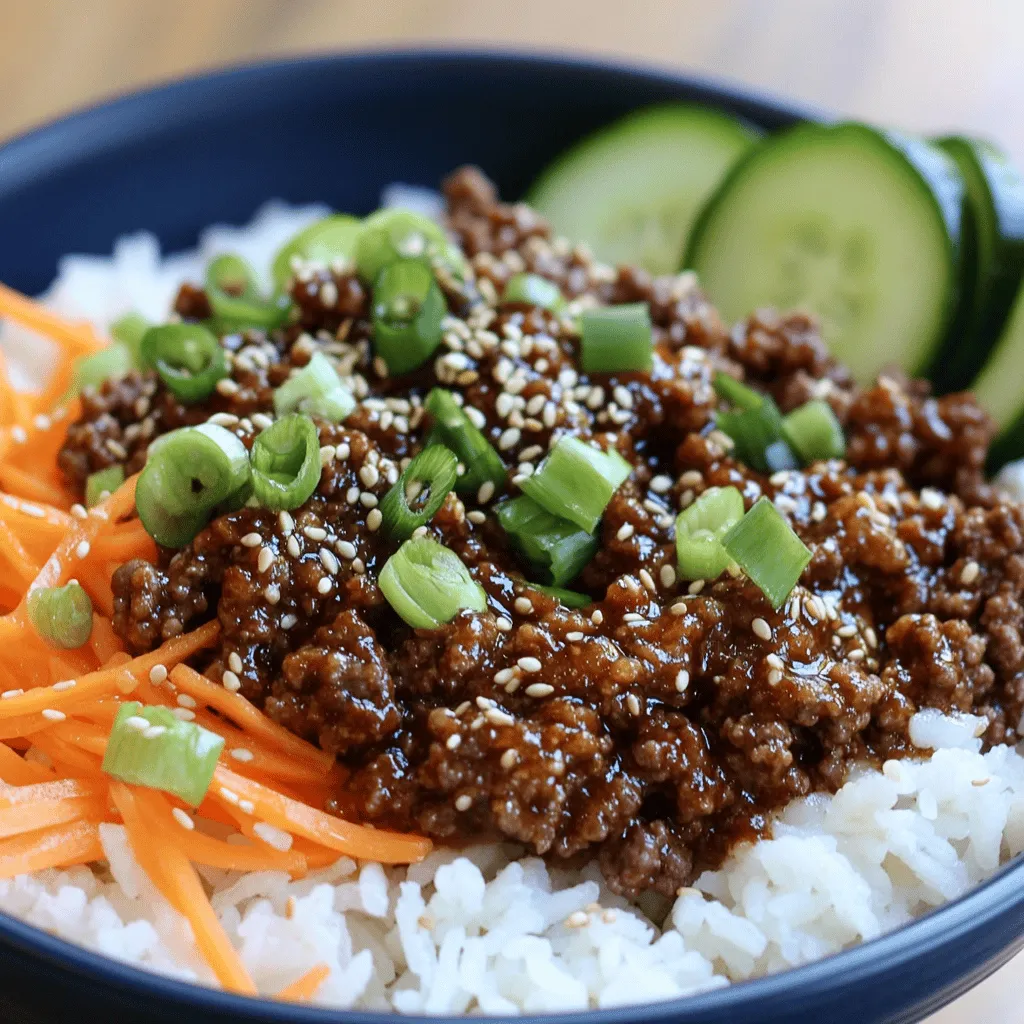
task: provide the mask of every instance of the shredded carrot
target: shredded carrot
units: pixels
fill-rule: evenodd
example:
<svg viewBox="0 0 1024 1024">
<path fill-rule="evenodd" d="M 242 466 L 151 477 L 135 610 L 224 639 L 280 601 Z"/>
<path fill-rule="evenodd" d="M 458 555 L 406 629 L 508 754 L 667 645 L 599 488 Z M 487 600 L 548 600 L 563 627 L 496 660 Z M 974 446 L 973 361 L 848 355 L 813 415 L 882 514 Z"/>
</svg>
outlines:
<svg viewBox="0 0 1024 1024">
<path fill-rule="evenodd" d="M 94 352 L 105 346 L 106 341 L 89 323 L 73 324 L 37 303 L 0 283 L 0 317 L 12 319 L 22 326 L 52 339 L 63 349 L 65 356 L 72 358 Z"/>
<path fill-rule="evenodd" d="M 19 875 L 49 868 L 65 867 L 92 862 L 103 858 L 97 822 L 80 820 L 73 822 L 54 826 L 35 832 L 0 840 L 0 878 L 10 878 Z"/>
<path fill-rule="evenodd" d="M 100 537 L 92 547 L 92 555 L 105 561 L 123 562 L 138 558 L 152 561 L 156 559 L 157 548 L 155 543 L 139 522 L 130 522 L 122 525 Z"/>
<path fill-rule="evenodd" d="M 312 968 L 295 981 L 278 992 L 277 998 L 288 1001 L 308 1001 L 312 999 L 330 974 L 330 967 L 325 963 L 320 963 Z"/>
<path fill-rule="evenodd" d="M 106 664 L 113 655 L 123 650 L 122 645 L 113 628 L 112 622 L 108 617 L 95 615 L 93 621 L 93 628 L 89 643 L 92 650 L 101 665 Z"/>
<path fill-rule="evenodd" d="M 59 508 L 69 508 L 72 502 L 69 496 L 61 489 L 45 479 L 13 465 L 8 461 L 0 465 L 0 483 L 5 489 L 22 498 L 32 501 L 44 502 Z"/>
<path fill-rule="evenodd" d="M 107 803 L 105 798 L 72 798 L 31 805 L 22 805 L 0 810 L 0 839 L 74 821 L 82 820 L 97 821 L 102 820 L 107 813 Z"/>
<path fill-rule="evenodd" d="M 53 772 L 37 763 L 29 761 L 13 751 L 11 747 L 4 743 L 0 743 L 0 779 L 11 786 L 29 786 L 53 778 Z"/>
<path fill-rule="evenodd" d="M 38 574 L 40 569 L 15 533 L 7 523 L 0 519 L 0 552 L 21 579 L 26 585 L 31 583 Z"/>
</svg>

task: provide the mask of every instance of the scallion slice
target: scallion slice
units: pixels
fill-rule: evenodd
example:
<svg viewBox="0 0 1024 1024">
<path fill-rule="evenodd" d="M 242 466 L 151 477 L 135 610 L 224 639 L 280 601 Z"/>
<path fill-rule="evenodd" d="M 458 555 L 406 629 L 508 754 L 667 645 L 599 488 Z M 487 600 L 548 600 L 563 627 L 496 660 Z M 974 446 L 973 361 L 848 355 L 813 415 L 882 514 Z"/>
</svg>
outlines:
<svg viewBox="0 0 1024 1024">
<path fill-rule="evenodd" d="M 290 510 L 299 507 L 314 493 L 321 477 L 319 434 L 315 424 L 307 415 L 291 414 L 280 419 L 259 434 L 253 444 L 250 456 L 252 488 L 255 498 L 260 505 L 274 511 Z"/>
<path fill-rule="evenodd" d="M 125 783 L 160 790 L 178 797 L 194 808 L 202 803 L 210 786 L 225 741 L 222 737 L 194 723 L 179 720 L 169 708 L 127 702 L 120 707 L 112 727 L 102 765 L 105 773 Z"/>
<path fill-rule="evenodd" d="M 729 530 L 722 539 L 722 544 L 728 554 L 765 595 L 774 609 L 778 609 L 785 601 L 813 555 L 767 497 L 761 497 L 745 516 Z"/>
<path fill-rule="evenodd" d="M 129 349 L 124 344 L 114 343 L 88 356 L 82 357 L 75 361 L 72 385 L 72 392 L 77 393 L 86 387 L 98 388 L 107 380 L 119 379 L 127 375 L 136 365 L 136 361 Z"/>
<path fill-rule="evenodd" d="M 599 544 L 597 536 L 582 530 L 573 523 L 553 515 L 530 498 L 524 495 L 501 503 L 494 509 L 499 522 L 508 535 L 513 545 L 531 564 L 535 571 L 543 574 L 548 585 L 561 587 L 575 579 L 596 553 Z"/>
<path fill-rule="evenodd" d="M 136 363 L 141 365 L 141 344 L 142 338 L 151 325 L 142 315 L 136 312 L 129 312 L 115 321 L 110 325 L 109 332 L 112 339 L 125 347 L 131 352 Z"/>
<path fill-rule="evenodd" d="M 507 282 L 503 291 L 502 302 L 526 304 L 558 313 L 567 305 L 557 284 L 539 275 L 530 273 L 520 273 L 512 276 Z"/>
<path fill-rule="evenodd" d="M 355 408 L 356 400 L 350 391 L 342 384 L 332 363 L 323 353 L 316 351 L 306 366 L 294 372 L 274 393 L 274 408 L 278 416 L 297 411 L 317 416 L 335 423 L 343 421 Z"/>
<path fill-rule="evenodd" d="M 580 317 L 581 344 L 580 351 L 581 365 L 586 373 L 647 371 L 652 367 L 653 331 L 648 304 L 638 303 L 601 307 L 585 310 Z"/>
<path fill-rule="evenodd" d="M 91 600 L 85 590 L 76 582 L 71 582 L 61 587 L 37 587 L 29 592 L 27 600 L 28 616 L 37 634 L 50 645 L 64 649 L 74 649 L 83 646 L 90 638 L 93 624 Z"/>
<path fill-rule="evenodd" d="M 384 268 L 397 261 L 417 260 L 429 267 L 441 265 L 458 280 L 466 276 L 466 264 L 461 252 L 449 239 L 440 225 L 426 217 L 400 208 L 386 208 L 371 214 L 363 223 L 355 248 L 355 262 L 359 274 L 366 282 L 375 283 Z"/>
<path fill-rule="evenodd" d="M 595 603 L 589 595 L 560 587 L 548 586 L 535 583 L 528 583 L 529 587 L 550 597 L 567 607 L 574 608 L 581 608 Z"/>
<path fill-rule="evenodd" d="M 729 486 L 724 488 L 714 487 L 708 489 L 678 515 L 675 526 L 678 574 L 684 580 L 714 580 L 729 567 L 731 559 L 722 545 L 722 538 L 744 516 L 744 502 L 741 494 L 737 488 Z"/>
<path fill-rule="evenodd" d="M 463 609 L 481 612 L 487 608 L 486 595 L 482 587 L 473 579 L 465 565 L 454 552 L 430 538 L 420 537 L 405 541 L 384 565 L 379 578 L 380 589 L 395 612 L 409 625 L 415 628 L 433 628 L 450 621 Z"/>
<path fill-rule="evenodd" d="M 123 484 L 125 479 L 124 468 L 120 465 L 114 465 L 98 471 L 89 475 L 86 481 L 85 496 L 86 506 L 90 508 L 97 504 Z"/>
<path fill-rule="evenodd" d="M 433 419 L 433 427 L 429 443 L 440 443 L 453 452 L 465 468 L 464 474 L 456 479 L 455 490 L 461 494 L 476 494 L 481 486 L 489 480 L 498 492 L 505 484 L 506 470 L 498 453 L 455 400 L 451 392 L 435 387 L 429 394 L 425 404 Z"/>
<path fill-rule="evenodd" d="M 520 484 L 523 492 L 555 516 L 568 520 L 588 533 L 593 533 L 614 493 L 630 474 L 633 467 L 615 450 L 605 452 L 574 437 L 562 436 L 535 473 Z"/>
<path fill-rule="evenodd" d="M 443 320 L 447 313 L 446 301 L 429 267 L 415 260 L 399 260 L 386 265 L 375 280 L 373 291 L 373 325 L 376 350 L 392 374 L 402 374 L 415 369 L 428 359 L 441 342 Z"/>
<path fill-rule="evenodd" d="M 845 438 L 842 427 L 828 402 L 816 398 L 806 403 L 787 415 L 784 420 L 784 429 L 789 443 L 805 464 L 820 460 L 844 458 L 846 449 Z"/>
<path fill-rule="evenodd" d="M 273 261 L 272 274 L 276 288 L 281 292 L 286 288 L 292 275 L 292 262 L 294 258 L 318 264 L 329 264 L 336 261 L 351 262 L 354 256 L 356 243 L 362 227 L 360 219 L 338 213 L 323 219 L 302 230 L 280 249 Z"/>
<path fill-rule="evenodd" d="M 741 410 L 750 410 L 759 408 L 765 396 L 727 374 L 718 371 L 713 375 L 713 388 L 719 396 Z"/>
<path fill-rule="evenodd" d="M 403 540 L 411 536 L 416 529 L 430 522 L 456 483 L 458 459 L 448 448 L 439 444 L 432 444 L 415 456 L 379 504 L 384 530 L 393 538 Z"/>
<path fill-rule="evenodd" d="M 758 407 L 737 411 L 716 413 L 716 426 L 734 441 L 733 456 L 754 470 L 767 473 L 796 468 L 799 464 L 786 438 L 782 416 L 772 397 L 765 395 Z"/>
<path fill-rule="evenodd" d="M 224 351 L 217 337 L 206 328 L 198 324 L 178 323 L 150 328 L 142 338 L 140 350 L 144 364 L 154 368 L 168 389 L 182 402 L 188 404 L 202 401 L 213 392 L 218 381 L 228 374 Z"/>
<path fill-rule="evenodd" d="M 255 327 L 269 330 L 282 324 L 288 313 L 289 303 L 286 297 L 278 296 L 267 298 L 261 293 L 255 273 L 249 264 L 238 255 L 226 254 L 214 259 L 208 267 L 206 275 L 206 293 L 216 320 L 227 330 L 236 330 L 247 327 Z"/>
</svg>

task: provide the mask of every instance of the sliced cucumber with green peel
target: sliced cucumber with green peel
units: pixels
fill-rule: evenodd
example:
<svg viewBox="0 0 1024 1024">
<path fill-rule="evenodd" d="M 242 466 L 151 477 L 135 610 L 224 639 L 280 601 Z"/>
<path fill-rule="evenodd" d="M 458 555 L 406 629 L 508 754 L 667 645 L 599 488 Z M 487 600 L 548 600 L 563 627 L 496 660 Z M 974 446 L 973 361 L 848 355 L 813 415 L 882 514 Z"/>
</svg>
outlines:
<svg viewBox="0 0 1024 1024">
<path fill-rule="evenodd" d="M 989 468 L 993 470 L 1009 460 L 1024 457 L 1024 329 L 1024 286 L 1019 291 L 1003 331 L 981 372 L 973 384 L 972 389 L 979 403 L 995 420 L 999 433 L 989 452 Z"/>
<path fill-rule="evenodd" d="M 710 297 L 727 320 L 740 320 L 761 307 L 804 308 L 818 315 L 830 350 L 864 382 L 888 365 L 898 364 L 911 373 L 925 373 L 938 356 L 955 311 L 958 294 L 960 229 L 963 187 L 952 162 L 941 151 L 925 143 L 856 124 L 828 125 L 802 124 L 764 142 L 736 166 L 709 201 L 693 229 L 686 264 L 696 270 Z"/>
<path fill-rule="evenodd" d="M 676 272 L 684 252 L 689 231 L 700 208 L 726 172 L 759 139 L 759 133 L 749 125 L 720 112 L 688 104 L 665 104 L 638 111 L 587 137 L 557 159 L 534 184 L 526 200 L 550 220 L 556 232 L 575 242 L 585 242 L 600 260 L 613 264 L 638 264 L 655 274 Z"/>
<path fill-rule="evenodd" d="M 964 228 L 963 307 L 947 351 L 935 370 L 934 379 L 939 390 L 952 391 L 968 386 L 984 364 L 987 354 L 998 339 L 1008 316 L 1024 274 L 1024 178 L 1003 152 L 987 142 L 963 137 L 949 137 L 935 141 L 956 163 L 966 189 L 965 223 Z"/>
</svg>

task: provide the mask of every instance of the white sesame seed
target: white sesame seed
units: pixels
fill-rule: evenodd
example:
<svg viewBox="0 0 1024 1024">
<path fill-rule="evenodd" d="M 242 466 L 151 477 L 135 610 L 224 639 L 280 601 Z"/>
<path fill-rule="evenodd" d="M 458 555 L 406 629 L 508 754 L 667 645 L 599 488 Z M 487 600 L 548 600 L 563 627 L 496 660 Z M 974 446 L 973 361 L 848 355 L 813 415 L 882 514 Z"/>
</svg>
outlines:
<svg viewBox="0 0 1024 1024">
<path fill-rule="evenodd" d="M 364 491 L 359 496 L 360 503 L 365 507 L 370 508 L 375 508 L 378 504 L 378 498 L 370 492 Z"/>
<path fill-rule="evenodd" d="M 471 796 L 467 794 L 459 795 L 454 802 L 455 809 L 460 812 L 466 812 L 472 805 L 473 801 Z"/>
<path fill-rule="evenodd" d="M 675 689 L 681 693 L 686 691 L 690 681 L 690 674 L 688 670 L 684 669 L 680 669 L 677 673 L 675 679 Z"/>
<path fill-rule="evenodd" d="M 302 533 L 309 539 L 315 542 L 320 542 L 326 539 L 327 535 L 327 531 L 321 527 L 311 526 L 303 527 Z"/>
<path fill-rule="evenodd" d="M 241 543 L 244 547 L 253 548 L 260 546 L 263 542 L 262 536 L 256 532 L 250 532 L 241 538 Z"/>
<path fill-rule="evenodd" d="M 782 679 L 782 673 L 777 669 L 772 669 L 768 675 L 768 684 L 775 687 Z"/>
<path fill-rule="evenodd" d="M 228 663 L 230 670 L 240 674 L 243 668 L 242 660 L 237 652 L 231 651 L 228 656 Z"/>
<path fill-rule="evenodd" d="M 195 826 L 194 822 L 191 816 L 181 808 L 175 807 L 172 810 L 172 815 L 175 821 L 183 828 L 189 831 L 194 830 Z"/>
<path fill-rule="evenodd" d="M 63 712 L 55 709 L 45 709 L 41 712 L 42 717 L 50 721 L 58 722 L 66 720 L 67 715 Z"/>
<path fill-rule="evenodd" d="M 629 693 L 626 698 L 626 703 L 629 713 L 634 716 L 639 716 L 641 709 L 640 703 L 635 694 Z"/>
<path fill-rule="evenodd" d="M 11 699 L 23 695 L 25 691 L 19 688 L 20 689 L 10 689 L 0 693 L 0 699 Z"/>
<path fill-rule="evenodd" d="M 167 727 L 160 725 L 152 725 L 142 732 L 143 739 L 156 739 L 163 735 L 167 732 Z"/>
<path fill-rule="evenodd" d="M 222 676 L 223 687 L 231 692 L 238 692 L 242 686 L 238 675 L 230 670 L 226 670 Z"/>
<path fill-rule="evenodd" d="M 365 487 L 374 487 L 379 482 L 380 476 L 379 470 L 371 464 L 365 463 L 359 471 L 359 477 Z"/>
<path fill-rule="evenodd" d="M 76 680 L 65 680 L 53 684 L 52 689 L 56 692 L 61 692 L 69 690 L 76 686 Z"/>
<path fill-rule="evenodd" d="M 772 639 L 772 632 L 770 626 L 763 618 L 757 617 L 751 622 L 751 627 L 756 636 L 763 641 L 768 641 Z"/>
<path fill-rule="evenodd" d="M 238 806 L 245 813 L 251 815 L 255 814 L 255 807 L 254 803 L 248 800 L 240 800 Z"/>
<path fill-rule="evenodd" d="M 683 600 L 672 605 L 668 611 L 674 616 L 681 616 L 687 613 L 687 605 Z"/>
<path fill-rule="evenodd" d="M 150 682 L 156 685 L 160 685 L 167 679 L 168 671 L 165 665 L 158 663 L 151 668 L 149 674 Z"/>
<path fill-rule="evenodd" d="M 515 427 L 509 427 L 499 436 L 498 446 L 500 450 L 508 450 L 515 446 L 519 441 L 521 437 L 521 431 Z"/>
<path fill-rule="evenodd" d="M 345 499 L 348 504 L 355 505 L 358 501 L 360 492 L 358 487 L 353 486 L 347 490 Z"/>
<path fill-rule="evenodd" d="M 282 532 L 285 536 L 289 536 L 294 531 L 294 519 L 288 511 L 283 510 L 278 514 L 279 526 Z"/>
<path fill-rule="evenodd" d="M 921 492 L 920 499 L 923 506 L 931 510 L 937 510 L 942 508 L 944 504 L 944 499 L 941 492 L 932 488 L 924 488 Z"/>
<path fill-rule="evenodd" d="M 542 663 L 536 657 L 528 656 L 524 656 L 517 659 L 517 664 L 523 672 L 532 673 L 541 671 Z"/>
<path fill-rule="evenodd" d="M 220 787 L 218 792 L 222 799 L 231 804 L 236 806 L 239 805 L 239 796 L 231 790 L 225 787 Z"/>
<path fill-rule="evenodd" d="M 501 767 L 506 771 L 510 770 L 518 763 L 519 759 L 518 751 L 514 748 L 508 748 L 502 755 L 500 762 Z"/>
<path fill-rule="evenodd" d="M 216 389 L 221 396 L 229 397 L 237 394 L 240 389 L 238 384 L 230 378 L 225 377 L 220 379 L 216 385 Z"/>
<path fill-rule="evenodd" d="M 18 443 L 25 443 L 27 440 L 27 433 L 21 425 L 16 425 L 11 428 L 11 435 L 14 441 Z"/>
<path fill-rule="evenodd" d="M 529 614 L 533 612 L 534 608 L 532 602 L 528 598 L 520 596 L 514 601 L 514 610 L 520 614 Z"/>
<path fill-rule="evenodd" d="M 71 506 L 71 513 L 74 517 L 82 520 L 87 519 L 88 513 L 84 506 L 79 503 L 76 503 Z"/>
<path fill-rule="evenodd" d="M 370 510 L 367 515 L 366 522 L 367 527 L 370 531 L 374 531 L 378 530 L 382 523 L 382 514 L 379 508 L 375 508 Z"/>
<path fill-rule="evenodd" d="M 316 588 L 319 594 L 324 595 L 329 594 L 333 587 L 333 582 L 329 576 L 325 576 L 319 580 Z"/>
<path fill-rule="evenodd" d="M 619 541 L 626 541 L 633 535 L 634 531 L 633 524 L 625 523 L 617 531 L 616 536 Z"/>
<path fill-rule="evenodd" d="M 454 751 L 461 745 L 462 739 L 459 734 L 455 733 L 448 737 L 445 743 L 446 749 Z"/>
<path fill-rule="evenodd" d="M 499 631 L 508 632 L 512 630 L 512 622 L 506 616 L 499 616 L 496 620 L 495 624 Z"/>
<path fill-rule="evenodd" d="M 687 589 L 688 594 L 693 595 L 697 595 L 703 590 L 705 583 L 704 579 L 692 581 L 688 586 Z"/>
<path fill-rule="evenodd" d="M 75 551 L 76 557 L 80 559 L 85 559 L 88 555 L 90 551 L 90 544 L 87 540 L 83 540 L 76 546 Z"/>
<path fill-rule="evenodd" d="M 300 557 L 301 553 L 301 547 L 295 535 L 290 535 L 287 541 L 286 548 L 289 555 L 294 558 Z"/>
<path fill-rule="evenodd" d="M 123 724 L 127 727 L 140 732 L 150 729 L 150 724 L 148 720 L 141 716 L 137 716 L 133 715 L 126 718 Z"/>
<path fill-rule="evenodd" d="M 281 595 L 280 588 L 277 584 L 269 584 L 264 590 L 264 597 L 267 602 L 272 605 L 278 604 Z"/>
<path fill-rule="evenodd" d="M 244 763 L 250 762 L 254 760 L 254 755 L 252 751 L 246 748 L 233 748 L 230 753 L 232 758 L 237 761 Z"/>
<path fill-rule="evenodd" d="M 334 554 L 326 548 L 321 548 L 319 552 L 319 556 L 321 563 L 326 571 L 334 576 L 339 570 L 340 566 L 338 560 Z M 338 547 L 340 548 L 342 542 L 339 542 Z"/>
<path fill-rule="evenodd" d="M 645 567 L 639 570 L 638 575 L 642 583 L 649 591 L 654 592 L 656 588 L 655 582 L 650 572 Z"/>
<path fill-rule="evenodd" d="M 866 653 L 861 647 L 850 652 L 847 656 L 849 661 L 858 662 L 862 660 L 866 657 Z M 952 660 L 948 655 L 942 659 L 947 661 Z"/>
<path fill-rule="evenodd" d="M 276 557 L 272 549 L 263 546 L 260 550 L 257 563 L 257 568 L 259 573 L 265 573 L 272 565 Z"/>
<path fill-rule="evenodd" d="M 592 623 L 598 626 L 602 624 L 604 620 L 603 612 L 599 609 L 594 609 L 590 617 Z"/>
<path fill-rule="evenodd" d="M 533 683 L 526 687 L 525 692 L 526 695 L 533 698 L 541 698 L 549 696 L 555 691 L 552 685 L 544 683 Z"/>
<path fill-rule="evenodd" d="M 583 640 L 585 635 L 582 631 L 571 631 L 566 634 L 566 639 L 570 642 L 578 642 Z"/>
<path fill-rule="evenodd" d="M 491 707 L 485 713 L 485 717 L 490 724 L 497 726 L 505 726 L 512 725 L 516 722 L 513 716 L 499 708 Z"/>
<path fill-rule="evenodd" d="M 650 486 L 651 490 L 658 494 L 663 494 L 669 491 L 672 486 L 672 479 L 666 475 L 658 475 L 651 479 Z"/>
<path fill-rule="evenodd" d="M 961 572 L 960 577 L 960 582 L 965 585 L 971 585 L 977 580 L 980 574 L 980 565 L 975 561 L 971 560 L 966 563 Z"/>
<path fill-rule="evenodd" d="M 297 624 L 298 619 L 296 615 L 289 613 L 282 617 L 281 622 L 281 628 L 285 630 L 289 630 Z"/>
<path fill-rule="evenodd" d="M 626 387 L 620 384 L 613 389 L 613 397 L 616 403 L 624 409 L 631 409 L 633 405 L 633 397 Z"/>
<path fill-rule="evenodd" d="M 635 612 L 628 612 L 623 615 L 623 622 L 630 624 L 646 621 L 644 616 Z"/>
<path fill-rule="evenodd" d="M 195 713 L 191 709 L 179 707 L 172 709 L 172 714 L 181 721 L 194 721 L 196 717 Z"/>
<path fill-rule="evenodd" d="M 514 668 L 505 668 L 495 673 L 493 680 L 498 685 L 503 685 L 516 676 Z"/>
<path fill-rule="evenodd" d="M 180 706 L 189 709 L 194 709 L 198 706 L 196 700 L 188 694 L 180 693 L 176 699 L 176 703 Z"/>
<path fill-rule="evenodd" d="M 346 540 L 339 540 L 336 545 L 336 549 L 342 557 L 350 561 L 355 558 L 357 554 L 357 550 L 354 544 Z"/>
</svg>

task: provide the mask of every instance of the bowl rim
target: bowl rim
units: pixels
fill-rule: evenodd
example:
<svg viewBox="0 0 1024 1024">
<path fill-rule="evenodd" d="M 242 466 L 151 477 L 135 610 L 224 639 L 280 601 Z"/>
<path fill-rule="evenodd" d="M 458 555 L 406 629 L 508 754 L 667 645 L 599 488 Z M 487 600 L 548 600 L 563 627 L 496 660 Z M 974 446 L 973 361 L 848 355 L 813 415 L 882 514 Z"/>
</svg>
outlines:
<svg viewBox="0 0 1024 1024">
<path fill-rule="evenodd" d="M 655 64 L 592 53 L 577 54 L 557 49 L 423 45 L 326 51 L 239 63 L 167 79 L 145 87 L 116 93 L 0 141 L 0 203 L 9 184 L 34 179 L 39 172 L 56 168 L 55 157 L 73 142 L 76 162 L 115 146 L 129 133 L 160 133 L 160 119 L 154 112 L 200 101 L 216 106 L 257 80 L 284 74 L 306 74 L 344 63 L 401 68 L 454 62 L 480 66 L 525 65 L 540 70 L 561 68 L 687 89 L 692 101 L 736 111 L 750 118 L 833 121 L 833 116 L 808 104 L 778 99 L 767 91 Z M 978 932 L 1016 908 L 1021 921 L 1016 939 L 942 989 L 931 1011 L 1004 965 L 1024 944 L 1024 854 L 1020 854 L 979 885 L 892 931 L 804 965 L 721 988 L 666 1000 L 599 1009 L 490 1018 L 494 1020 L 550 1024 L 585 1021 L 589 1024 L 633 1024 L 670 1019 L 684 1023 L 710 1013 L 720 1015 L 758 1003 L 799 1006 L 824 990 L 851 986 L 882 974 L 896 976 L 914 961 L 940 951 L 964 931 Z M 280 1024 L 377 1024 L 400 1015 L 395 1011 L 357 1010 L 276 1001 L 271 997 L 249 997 L 158 974 L 50 934 L 21 919 L 0 910 L 0 941 L 61 971 L 111 987 L 123 994 L 159 999 L 170 1005 Z M 452 1016 L 414 1015 L 410 1019 L 442 1024 Z"/>
</svg>

